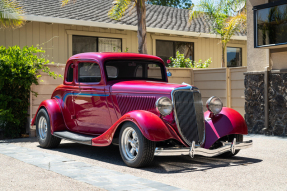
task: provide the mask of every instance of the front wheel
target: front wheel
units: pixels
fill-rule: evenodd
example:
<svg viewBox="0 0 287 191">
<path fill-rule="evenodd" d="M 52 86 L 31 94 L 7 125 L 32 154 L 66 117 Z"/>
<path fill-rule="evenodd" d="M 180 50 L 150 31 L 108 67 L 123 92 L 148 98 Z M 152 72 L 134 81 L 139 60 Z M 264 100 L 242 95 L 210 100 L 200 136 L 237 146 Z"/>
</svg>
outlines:
<svg viewBox="0 0 287 191">
<path fill-rule="evenodd" d="M 135 124 L 131 122 L 126 122 L 122 127 L 120 132 L 120 136 L 119 147 L 121 156 L 126 165 L 132 167 L 137 167 L 135 168 L 146 166 L 151 163 L 154 157 L 155 146 L 155 142 L 153 142 L 149 140 L 144 137 L 139 129 Z"/>
<path fill-rule="evenodd" d="M 60 144 L 61 140 L 61 139 L 52 135 L 51 132 L 50 119 L 46 109 L 42 108 L 43 109 L 40 109 L 37 115 L 36 122 L 36 128 L 37 138 L 39 143 L 42 148 L 54 148 L 58 146 Z"/>
<path fill-rule="evenodd" d="M 228 136 L 228 141 L 231 142 L 232 142 L 234 138 L 236 138 L 236 142 L 243 142 L 243 135 L 239 134 L 236 134 Z M 223 157 L 227 158 L 232 157 L 238 154 L 240 150 L 235 150 L 235 151 L 233 154 L 231 151 L 224 153 L 218 156 Z"/>
</svg>

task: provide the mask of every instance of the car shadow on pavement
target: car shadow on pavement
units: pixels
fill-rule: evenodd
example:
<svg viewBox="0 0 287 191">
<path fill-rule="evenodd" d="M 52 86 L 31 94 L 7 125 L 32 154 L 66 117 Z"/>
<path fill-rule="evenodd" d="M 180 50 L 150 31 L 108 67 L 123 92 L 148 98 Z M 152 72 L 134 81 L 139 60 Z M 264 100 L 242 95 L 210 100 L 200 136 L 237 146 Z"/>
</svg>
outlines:
<svg viewBox="0 0 287 191">
<path fill-rule="evenodd" d="M 223 158 L 217 157 L 211 158 L 199 156 L 195 156 L 193 159 L 188 156 L 173 156 L 163 157 L 158 156 L 154 157 L 153 163 L 149 166 L 141 169 L 142 170 L 148 171 L 156 173 L 181 173 L 197 171 L 206 171 L 212 169 L 224 167 L 241 166 L 251 165 L 257 163 L 261 162 L 263 160 L 253 158 L 241 157 L 239 152 L 238 156 L 230 158 Z M 61 143 L 59 147 L 52 150 L 60 152 L 92 159 L 97 160 L 103 162 L 110 163 L 115 165 L 126 166 L 122 160 L 120 154 L 118 146 L 113 145 L 106 147 L 95 147 L 74 143 Z"/>
<path fill-rule="evenodd" d="M 8 139 L 4 139 L 0 140 L 0 143 L 32 143 L 37 142 L 39 141 L 35 138 L 34 137 L 32 138 L 28 137 L 30 138 L 22 138 Z"/>
<path fill-rule="evenodd" d="M 206 171 L 212 169 L 224 167 L 241 166 L 251 165 L 263 161 L 260 159 L 250 158 L 244 157 L 240 157 L 240 154 L 237 156 L 229 158 L 214 157 L 212 158 L 200 156 L 196 156 L 193 158 L 188 157 L 190 156 L 182 156 L 160 157 L 156 157 L 155 156 L 153 165 L 145 169 L 145 170 L 157 173 L 179 173 L 201 171 Z"/>
</svg>

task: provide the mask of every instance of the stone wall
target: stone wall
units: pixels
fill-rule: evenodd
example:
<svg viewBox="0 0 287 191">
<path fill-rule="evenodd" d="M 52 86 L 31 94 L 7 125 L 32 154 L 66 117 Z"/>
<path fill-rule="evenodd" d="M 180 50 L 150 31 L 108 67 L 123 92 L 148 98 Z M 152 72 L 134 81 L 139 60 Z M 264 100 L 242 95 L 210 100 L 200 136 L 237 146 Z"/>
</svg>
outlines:
<svg viewBox="0 0 287 191">
<path fill-rule="evenodd" d="M 265 111 L 264 106 L 265 106 L 264 101 L 264 73 L 260 74 L 246 73 L 244 82 L 245 88 L 245 120 L 247 124 L 249 133 L 261 134 L 265 134 L 265 125 L 264 120 L 265 122 L 264 111 Z"/>
<path fill-rule="evenodd" d="M 268 97 L 269 103 L 269 128 L 267 129 L 268 133 L 269 134 L 282 136 L 286 136 L 287 134 L 286 130 L 287 122 L 287 101 L 286 103 L 287 95 L 287 73 L 269 73 L 269 89 L 268 93 L 269 99 Z"/>
<path fill-rule="evenodd" d="M 248 128 L 249 133 L 270 135 L 283 136 L 287 136 L 287 100 L 287 73 L 277 73 L 269 72 L 268 77 L 268 127 L 265 126 L 265 114 L 264 91 L 264 73 L 246 73 L 244 82 L 245 86 L 245 118 Z"/>
</svg>

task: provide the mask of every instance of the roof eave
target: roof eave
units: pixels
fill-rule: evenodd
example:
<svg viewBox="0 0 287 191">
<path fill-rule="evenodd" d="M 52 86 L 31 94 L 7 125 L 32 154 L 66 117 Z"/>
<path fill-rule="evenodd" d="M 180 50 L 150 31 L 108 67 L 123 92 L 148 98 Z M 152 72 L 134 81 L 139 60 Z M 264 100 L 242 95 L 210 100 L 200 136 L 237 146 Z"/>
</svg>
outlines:
<svg viewBox="0 0 287 191">
<path fill-rule="evenodd" d="M 31 15 L 22 15 L 26 21 L 46 22 L 49 23 L 68 24 L 72 25 L 87 26 L 95 27 L 108 28 L 117 29 L 128 30 L 137 31 L 138 27 L 136 26 L 122 24 L 108 23 L 93 21 L 87 21 L 81 20 L 69 19 L 54 17 L 47 17 Z M 187 36 L 197 37 L 214 38 L 220 38 L 220 35 L 213 34 L 207 33 L 199 33 L 195 32 L 181 31 L 157 28 L 147 27 L 147 32 L 157 33 L 168 34 L 173 34 Z M 234 36 L 230 38 L 233 40 L 247 40 L 247 36 Z"/>
</svg>

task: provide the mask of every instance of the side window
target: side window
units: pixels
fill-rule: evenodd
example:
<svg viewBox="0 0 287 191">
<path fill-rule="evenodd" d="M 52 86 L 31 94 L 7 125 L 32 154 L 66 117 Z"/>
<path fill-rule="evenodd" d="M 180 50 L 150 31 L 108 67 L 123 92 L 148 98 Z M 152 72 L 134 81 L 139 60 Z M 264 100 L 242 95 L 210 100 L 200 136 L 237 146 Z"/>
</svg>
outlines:
<svg viewBox="0 0 287 191">
<path fill-rule="evenodd" d="M 78 64 L 78 81 L 81 82 L 85 82 L 89 83 L 94 82 L 100 82 L 101 80 L 101 74 L 99 65 L 97 63 L 87 62 L 82 62 Z"/>
<path fill-rule="evenodd" d="M 162 74 L 161 67 L 157 64 L 148 64 L 147 70 L 147 74 L 148 78 L 158 79 L 162 79 Z"/>
<path fill-rule="evenodd" d="M 72 69 L 73 64 L 70 64 L 67 72 L 66 81 L 68 82 L 72 82 L 73 80 L 73 67 Z"/>
</svg>

